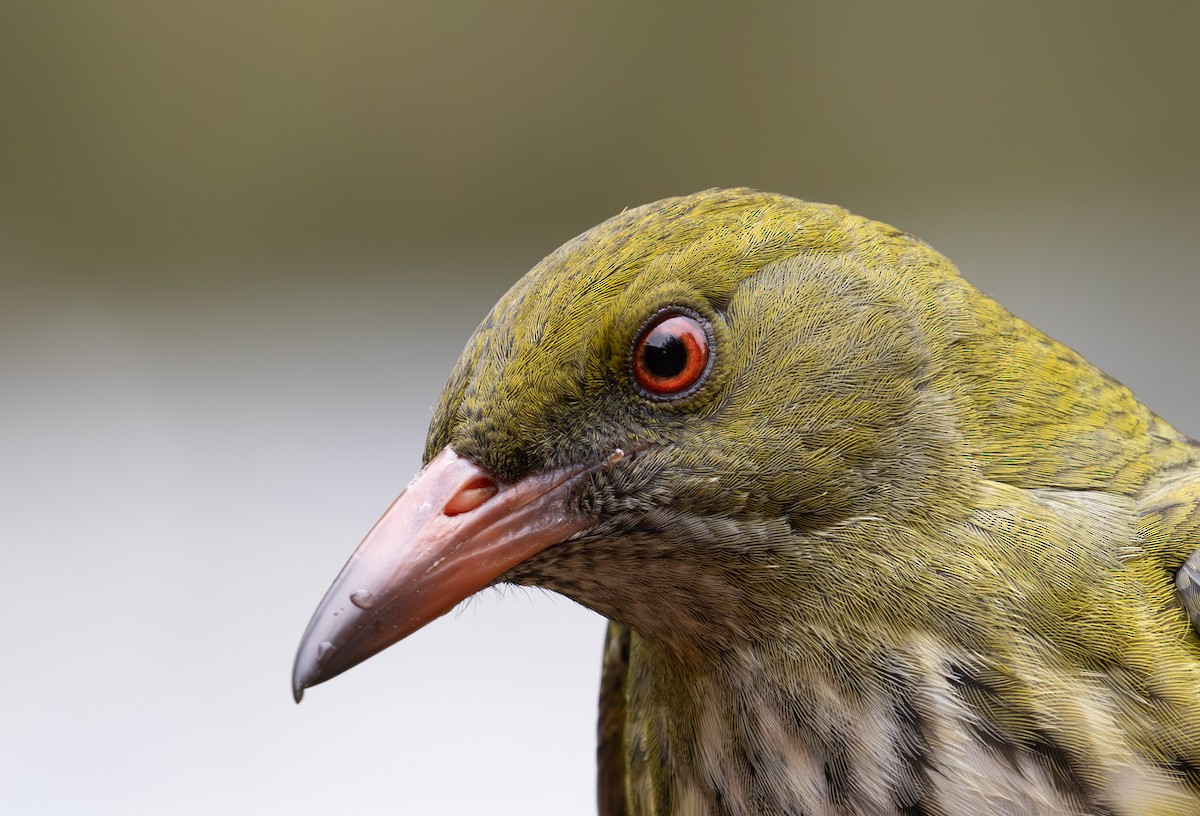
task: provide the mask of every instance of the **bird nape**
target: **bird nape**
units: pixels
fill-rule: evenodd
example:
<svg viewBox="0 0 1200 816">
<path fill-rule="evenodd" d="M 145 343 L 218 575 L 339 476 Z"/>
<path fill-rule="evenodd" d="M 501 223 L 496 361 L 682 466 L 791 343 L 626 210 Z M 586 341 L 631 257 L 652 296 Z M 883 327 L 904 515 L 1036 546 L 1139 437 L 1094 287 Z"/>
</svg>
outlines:
<svg viewBox="0 0 1200 816">
<path fill-rule="evenodd" d="M 515 284 L 477 328 L 450 377 L 429 430 L 422 471 L 368 534 L 315 613 L 296 654 L 295 696 L 388 647 L 492 583 L 507 582 L 556 590 L 610 619 L 600 706 L 600 807 L 602 814 L 1200 814 L 1200 645 L 1189 617 L 1199 618 L 1200 480 L 1200 447 L 1143 406 L 1128 389 L 965 283 L 948 260 L 906 233 L 833 207 L 747 190 L 714 190 L 630 209 L 563 245 Z"/>
</svg>

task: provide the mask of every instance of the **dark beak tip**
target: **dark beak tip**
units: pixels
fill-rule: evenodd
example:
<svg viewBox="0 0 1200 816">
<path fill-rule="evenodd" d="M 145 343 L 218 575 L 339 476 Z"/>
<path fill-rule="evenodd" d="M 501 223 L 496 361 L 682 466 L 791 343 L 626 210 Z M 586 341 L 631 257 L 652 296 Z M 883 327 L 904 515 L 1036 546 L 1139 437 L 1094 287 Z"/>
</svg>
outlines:
<svg viewBox="0 0 1200 816">
<path fill-rule="evenodd" d="M 294 700 L 298 705 L 302 700 L 306 689 L 321 682 L 325 678 L 321 677 L 320 668 L 310 659 L 305 659 L 305 650 L 303 644 L 298 651 L 294 662 L 291 680 L 291 684 Z"/>
</svg>

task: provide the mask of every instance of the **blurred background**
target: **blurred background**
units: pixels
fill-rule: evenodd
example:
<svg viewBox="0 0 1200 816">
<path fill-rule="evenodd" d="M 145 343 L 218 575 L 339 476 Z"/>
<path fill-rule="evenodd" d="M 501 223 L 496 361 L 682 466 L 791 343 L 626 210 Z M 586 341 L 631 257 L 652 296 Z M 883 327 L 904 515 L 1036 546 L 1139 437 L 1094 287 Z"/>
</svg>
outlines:
<svg viewBox="0 0 1200 816">
<path fill-rule="evenodd" d="M 736 3 L 236 2 L 7 2 L 0 5 L 0 606 L 8 633 L 0 688 L 0 812 L 18 814 L 361 812 L 563 814 L 593 812 L 593 726 L 603 622 L 567 600 L 531 590 L 493 591 L 293 705 L 288 684 L 293 651 L 312 611 L 352 548 L 415 471 L 431 407 L 469 332 L 508 285 L 562 241 L 625 207 L 713 186 L 746 185 L 839 204 L 914 232 L 949 255 L 976 285 L 1114 374 L 1181 430 L 1200 435 L 1200 386 L 1195 359 L 1200 278 L 1197 262 L 1200 5 L 1192 3 Z"/>
</svg>

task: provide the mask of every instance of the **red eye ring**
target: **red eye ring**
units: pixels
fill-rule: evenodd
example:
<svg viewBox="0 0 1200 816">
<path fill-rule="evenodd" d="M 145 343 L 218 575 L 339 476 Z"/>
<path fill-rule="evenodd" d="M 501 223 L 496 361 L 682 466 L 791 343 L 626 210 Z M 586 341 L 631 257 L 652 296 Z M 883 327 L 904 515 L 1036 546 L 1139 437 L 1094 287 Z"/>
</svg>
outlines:
<svg viewBox="0 0 1200 816">
<path fill-rule="evenodd" d="M 705 324 L 697 317 L 684 312 L 671 310 L 659 313 L 643 328 L 634 344 L 632 366 L 634 380 L 644 395 L 653 399 L 676 399 L 691 393 L 704 379 L 711 367 L 710 332 Z"/>
</svg>

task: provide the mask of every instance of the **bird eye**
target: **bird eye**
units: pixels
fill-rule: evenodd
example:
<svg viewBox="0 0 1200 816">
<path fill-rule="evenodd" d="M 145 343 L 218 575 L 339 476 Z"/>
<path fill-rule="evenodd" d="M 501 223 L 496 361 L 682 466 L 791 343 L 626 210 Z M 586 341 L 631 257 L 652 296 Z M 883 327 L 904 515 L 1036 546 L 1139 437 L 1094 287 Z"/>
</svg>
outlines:
<svg viewBox="0 0 1200 816">
<path fill-rule="evenodd" d="M 672 399 L 685 396 L 696 388 L 709 371 L 711 361 L 709 332 L 698 318 L 676 312 L 667 312 L 652 319 L 640 333 L 634 345 L 633 364 L 634 379 L 646 397 L 658 399 Z"/>
</svg>

